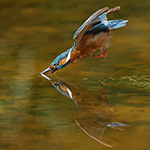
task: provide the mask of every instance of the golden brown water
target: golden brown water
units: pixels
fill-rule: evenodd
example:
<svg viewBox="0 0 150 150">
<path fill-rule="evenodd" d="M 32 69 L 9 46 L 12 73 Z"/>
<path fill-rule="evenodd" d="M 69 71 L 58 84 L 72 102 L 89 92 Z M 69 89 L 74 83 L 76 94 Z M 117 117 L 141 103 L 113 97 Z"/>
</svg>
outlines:
<svg viewBox="0 0 150 150">
<path fill-rule="evenodd" d="M 16 1 L 10 1 L 1 0 L 0 5 L 1 12 L 0 15 L 0 89 L 0 149 L 5 150 L 13 150 L 17 149 L 28 150 L 93 150 L 101 149 L 102 150 L 109 149 L 108 145 L 114 146 L 111 149 L 120 150 L 148 150 L 150 147 L 149 139 L 150 139 L 150 76 L 150 70 L 149 66 L 150 62 L 150 43 L 150 23 L 149 19 L 150 15 L 150 2 L 146 0 L 142 1 L 130 1 L 104 0 L 100 1 L 96 0 L 76 0 L 70 1 L 64 0 L 46 1 L 36 0 Z M 33 75 L 48 67 L 55 57 L 72 46 L 73 42 L 72 37 L 78 27 L 94 12 L 98 9 L 107 6 L 112 7 L 121 5 L 121 10 L 108 16 L 109 19 L 119 18 L 130 20 L 126 27 L 118 29 L 112 37 L 110 47 L 107 52 L 109 59 L 98 59 L 90 57 L 76 64 L 68 66 L 56 73 L 59 78 L 66 81 L 67 86 L 62 86 L 62 90 L 66 90 L 68 86 L 72 90 L 74 101 L 63 95 L 55 89 L 51 82 L 39 75 Z M 116 129 L 106 125 L 113 123 L 113 119 L 121 120 L 132 126 L 123 126 L 124 130 Z M 101 143 L 92 137 L 93 135 L 109 145 Z M 90 130 L 92 125 L 97 129 L 96 134 Z M 93 122 L 94 118 L 98 120 L 99 126 Z M 90 135 L 84 131 L 89 131 Z"/>
</svg>

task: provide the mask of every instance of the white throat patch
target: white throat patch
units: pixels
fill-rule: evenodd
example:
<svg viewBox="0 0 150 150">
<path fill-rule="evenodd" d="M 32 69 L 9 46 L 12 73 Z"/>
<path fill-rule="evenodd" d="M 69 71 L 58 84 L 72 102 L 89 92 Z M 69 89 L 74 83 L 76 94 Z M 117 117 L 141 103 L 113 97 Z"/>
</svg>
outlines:
<svg viewBox="0 0 150 150">
<path fill-rule="evenodd" d="M 67 62 L 70 60 L 71 56 L 71 50 L 73 49 L 70 49 L 66 59 L 66 63 Z"/>
</svg>

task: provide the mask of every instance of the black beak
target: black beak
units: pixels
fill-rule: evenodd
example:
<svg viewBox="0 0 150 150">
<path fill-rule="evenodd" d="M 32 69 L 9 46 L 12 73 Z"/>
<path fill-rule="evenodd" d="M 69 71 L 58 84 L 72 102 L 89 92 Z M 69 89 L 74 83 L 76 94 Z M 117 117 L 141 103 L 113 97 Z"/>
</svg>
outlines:
<svg viewBox="0 0 150 150">
<path fill-rule="evenodd" d="M 42 74 L 43 74 L 52 70 L 48 67 L 48 68 L 44 70 L 41 72 L 39 73 Z"/>
<path fill-rule="evenodd" d="M 50 69 L 49 66 L 48 68 L 39 73 L 39 74 L 43 74 L 47 72 L 51 71 L 50 74 L 52 74 L 58 69 L 56 68 Z"/>
</svg>

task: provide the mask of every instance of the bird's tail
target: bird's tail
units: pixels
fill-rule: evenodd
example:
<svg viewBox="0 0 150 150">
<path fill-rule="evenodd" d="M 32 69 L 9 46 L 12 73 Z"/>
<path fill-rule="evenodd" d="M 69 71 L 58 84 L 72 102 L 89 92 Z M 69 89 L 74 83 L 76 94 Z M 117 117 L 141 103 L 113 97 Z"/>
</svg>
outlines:
<svg viewBox="0 0 150 150">
<path fill-rule="evenodd" d="M 128 21 L 129 20 L 125 20 L 119 19 L 117 20 L 112 20 L 108 21 L 108 27 L 112 28 L 110 29 L 115 29 L 125 26 Z"/>
</svg>

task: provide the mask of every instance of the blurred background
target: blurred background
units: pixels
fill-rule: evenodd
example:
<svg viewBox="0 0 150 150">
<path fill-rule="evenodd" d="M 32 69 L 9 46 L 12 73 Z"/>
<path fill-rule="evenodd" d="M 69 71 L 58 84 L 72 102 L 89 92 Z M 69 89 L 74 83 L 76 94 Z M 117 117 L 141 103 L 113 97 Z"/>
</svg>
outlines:
<svg viewBox="0 0 150 150">
<path fill-rule="evenodd" d="M 149 66 L 150 62 L 150 19 L 150 1 L 144 0 L 121 1 L 117 0 L 74 0 L 70 1 L 66 0 L 28 0 L 24 1 L 14 0 L 0 0 L 0 7 L 0 77 L 0 149 L 9 150 L 17 149 L 28 150 L 71 150 L 95 150 L 100 149 L 104 150 L 108 148 L 87 136 L 78 126 L 75 121 L 77 112 L 76 106 L 73 101 L 64 96 L 53 87 L 50 82 L 41 76 L 35 74 L 47 68 L 57 55 L 65 51 L 73 45 L 73 41 L 72 37 L 75 32 L 88 17 L 97 10 L 106 6 L 110 7 L 121 6 L 121 10 L 108 15 L 108 19 L 128 19 L 129 21 L 125 27 L 116 30 L 111 40 L 111 44 L 107 51 L 108 59 L 90 57 L 78 63 L 66 67 L 56 73 L 57 76 L 66 81 L 83 87 L 95 93 L 99 89 L 108 89 L 107 92 L 113 112 L 118 116 L 130 122 L 131 127 L 125 127 L 124 131 L 120 131 L 108 128 L 103 136 L 108 142 L 114 145 L 113 149 L 132 150 L 148 150 L 150 146 L 149 140 L 150 136 L 149 129 L 150 131 L 150 70 Z"/>
</svg>

